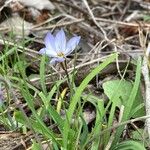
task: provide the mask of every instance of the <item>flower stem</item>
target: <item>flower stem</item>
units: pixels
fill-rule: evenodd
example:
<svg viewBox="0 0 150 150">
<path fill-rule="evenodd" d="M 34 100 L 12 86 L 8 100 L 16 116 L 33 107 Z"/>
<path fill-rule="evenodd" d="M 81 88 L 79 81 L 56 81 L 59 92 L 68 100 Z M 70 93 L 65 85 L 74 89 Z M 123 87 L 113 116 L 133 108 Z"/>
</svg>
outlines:
<svg viewBox="0 0 150 150">
<path fill-rule="evenodd" d="M 70 84 L 71 84 L 69 76 L 67 69 L 67 64 L 66 59 L 65 61 L 60 63 L 63 70 L 64 70 L 67 77 L 68 83 L 69 88 L 71 88 Z"/>
</svg>

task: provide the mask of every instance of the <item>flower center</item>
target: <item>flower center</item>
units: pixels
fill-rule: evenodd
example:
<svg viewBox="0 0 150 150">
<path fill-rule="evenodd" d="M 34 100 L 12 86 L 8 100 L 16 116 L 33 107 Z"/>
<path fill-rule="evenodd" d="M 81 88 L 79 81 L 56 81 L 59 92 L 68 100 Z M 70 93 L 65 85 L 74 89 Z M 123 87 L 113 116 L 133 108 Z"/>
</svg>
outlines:
<svg viewBox="0 0 150 150">
<path fill-rule="evenodd" d="M 61 52 L 57 54 L 57 56 L 62 57 L 64 57 L 64 54 Z"/>
</svg>

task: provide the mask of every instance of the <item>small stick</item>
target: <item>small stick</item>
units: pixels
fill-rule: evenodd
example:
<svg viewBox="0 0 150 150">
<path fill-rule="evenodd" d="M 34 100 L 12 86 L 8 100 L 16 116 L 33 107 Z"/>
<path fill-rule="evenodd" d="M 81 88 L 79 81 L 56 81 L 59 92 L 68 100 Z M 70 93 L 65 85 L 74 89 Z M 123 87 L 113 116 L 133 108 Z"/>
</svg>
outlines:
<svg viewBox="0 0 150 150">
<path fill-rule="evenodd" d="M 70 80 L 69 75 L 67 69 L 67 63 L 65 58 L 65 61 L 60 63 L 60 64 L 62 68 L 65 72 L 65 73 L 67 76 L 68 84 L 69 88 L 71 88 L 70 83 L 71 83 Z"/>
<path fill-rule="evenodd" d="M 146 57 L 144 57 L 142 69 L 142 73 L 144 78 L 145 84 L 145 100 L 146 114 L 149 115 L 150 115 L 150 84 L 149 71 L 147 63 L 147 61 Z M 149 138 L 150 140 L 150 118 L 147 118 L 146 121 L 146 127 L 148 131 Z"/>
<path fill-rule="evenodd" d="M 100 136 L 107 132 L 108 131 L 112 130 L 119 127 L 123 125 L 129 124 L 130 122 L 130 124 L 137 121 L 148 119 L 150 119 L 150 115 L 146 115 L 146 116 L 139 117 L 134 119 L 129 120 L 119 123 L 116 124 L 112 127 L 108 128 L 104 130 L 100 133 Z"/>
<path fill-rule="evenodd" d="M 150 81 L 149 72 L 149 68 L 148 68 L 150 64 L 149 65 L 148 56 L 149 58 L 147 51 L 148 48 L 146 48 L 146 40 L 147 40 L 143 33 L 143 31 L 140 27 L 139 30 L 139 38 L 141 47 L 143 50 L 145 54 L 143 60 L 142 73 L 144 78 L 145 84 L 145 101 L 146 115 L 150 115 L 150 91 L 149 93 L 150 89 Z M 150 118 L 147 118 L 146 121 L 146 127 L 148 132 L 149 140 L 150 138 Z"/>
<path fill-rule="evenodd" d="M 95 17 L 89 6 L 88 2 L 85 0 L 81 0 L 83 1 L 85 5 L 88 10 L 91 17 L 96 26 L 100 29 L 106 41 L 109 41 L 107 37 L 106 33 L 100 25 L 95 18 Z"/>
</svg>

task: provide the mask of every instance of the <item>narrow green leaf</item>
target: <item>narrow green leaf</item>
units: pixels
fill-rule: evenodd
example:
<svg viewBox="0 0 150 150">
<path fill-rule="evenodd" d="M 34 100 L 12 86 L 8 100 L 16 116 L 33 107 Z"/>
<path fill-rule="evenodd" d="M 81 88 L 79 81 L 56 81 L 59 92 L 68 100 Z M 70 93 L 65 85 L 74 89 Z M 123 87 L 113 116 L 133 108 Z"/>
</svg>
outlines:
<svg viewBox="0 0 150 150">
<path fill-rule="evenodd" d="M 142 65 L 141 60 L 141 58 L 139 58 L 137 62 L 136 76 L 133 88 L 132 89 L 132 90 L 126 105 L 125 106 L 124 112 L 123 114 L 122 121 L 126 121 L 126 120 L 130 119 L 130 115 L 132 107 L 133 104 L 138 91 L 140 82 L 141 74 L 141 63 Z M 115 138 L 112 144 L 112 145 L 116 145 L 117 143 L 118 142 L 119 142 L 120 137 L 124 129 L 124 125 L 122 126 L 120 126 L 117 130 L 115 136 Z"/>
<path fill-rule="evenodd" d="M 47 94 L 46 86 L 45 81 L 45 55 L 43 55 L 41 59 L 40 68 L 40 81 L 42 89 L 45 95 L 46 94 Z"/>
<path fill-rule="evenodd" d="M 41 150 L 41 145 L 34 140 L 32 140 L 32 145 L 31 150 Z"/>
<path fill-rule="evenodd" d="M 58 126 L 58 127 L 62 133 L 63 129 L 64 121 L 53 107 L 50 103 L 48 106 L 46 106 L 45 107 L 48 112 L 50 116 Z M 46 105 L 46 103 L 44 102 L 49 101 L 47 99 L 42 92 L 40 93 L 39 94 L 39 95 L 41 98 L 45 106 Z"/>
<path fill-rule="evenodd" d="M 26 116 L 25 118 L 24 114 L 20 111 L 15 111 L 14 114 L 15 120 L 24 125 L 27 126 Z"/>
<path fill-rule="evenodd" d="M 34 99 L 32 95 L 31 95 L 26 82 L 26 77 L 25 73 L 23 69 L 23 66 L 20 65 L 20 72 L 23 78 L 24 83 L 19 83 L 21 84 L 20 86 L 22 87 L 22 91 L 21 91 L 23 96 L 32 112 L 33 116 L 35 117 L 37 122 L 43 131 L 43 135 L 44 133 L 47 137 L 48 138 L 52 139 L 52 141 L 53 141 L 60 145 L 60 143 L 56 140 L 56 136 L 53 131 L 46 126 L 42 120 L 38 115 L 34 107 L 33 101 Z M 31 124 L 30 124 L 31 126 L 33 125 Z"/>
<path fill-rule="evenodd" d="M 103 122 L 103 118 L 105 110 L 104 109 L 104 102 L 101 100 L 98 101 L 97 109 L 95 110 L 97 110 L 96 115 L 96 120 L 94 130 L 93 128 L 95 138 L 93 142 L 92 141 L 92 145 L 91 150 L 98 150 L 99 149 L 100 141 L 100 136 L 99 135 L 101 131 Z"/>
<path fill-rule="evenodd" d="M 75 94 L 72 99 L 68 110 L 66 116 L 67 118 L 64 124 L 63 137 L 63 145 L 66 150 L 67 148 L 67 144 L 69 140 L 68 137 L 69 132 L 70 128 L 70 126 L 73 114 L 77 104 L 80 99 L 81 95 L 83 91 L 87 86 L 90 81 L 103 69 L 112 62 L 114 61 L 114 60 L 117 56 L 117 54 L 114 54 L 110 56 L 102 63 L 89 73 L 89 75 L 85 78 L 77 89 Z"/>
<path fill-rule="evenodd" d="M 135 141 L 129 140 L 131 141 L 128 141 L 122 142 L 116 145 L 115 147 L 111 148 L 111 150 L 146 150 L 144 146 L 140 143 Z"/>
<path fill-rule="evenodd" d="M 80 143 L 81 147 L 85 144 L 86 140 L 87 140 L 89 131 L 88 132 L 88 127 L 83 117 L 81 115 L 82 127 L 81 129 L 83 130 L 80 130 L 80 142 L 78 142 L 78 145 Z M 82 131 L 82 132 L 81 133 L 81 131 Z"/>
</svg>

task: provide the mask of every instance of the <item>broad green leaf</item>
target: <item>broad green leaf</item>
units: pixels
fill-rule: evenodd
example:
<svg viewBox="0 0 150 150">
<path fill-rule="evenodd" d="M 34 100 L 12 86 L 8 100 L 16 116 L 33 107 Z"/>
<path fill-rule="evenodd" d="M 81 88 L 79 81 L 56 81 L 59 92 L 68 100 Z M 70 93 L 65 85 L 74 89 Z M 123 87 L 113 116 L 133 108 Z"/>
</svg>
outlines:
<svg viewBox="0 0 150 150">
<path fill-rule="evenodd" d="M 137 62 L 136 75 L 134 84 L 129 97 L 125 106 L 125 108 L 123 114 L 122 121 L 124 121 L 129 120 L 131 116 L 130 116 L 132 108 L 133 108 L 133 104 L 136 99 L 136 96 L 139 88 L 141 76 L 141 67 L 142 63 L 141 58 L 140 56 Z M 119 142 L 120 138 L 120 137 L 124 129 L 124 125 L 123 125 L 119 127 L 116 131 L 114 139 L 112 145 L 116 145 Z"/>
<path fill-rule="evenodd" d="M 103 85 L 104 92 L 108 97 L 111 101 L 111 99 L 115 101 L 112 102 L 115 102 L 118 107 L 122 107 L 120 106 L 123 105 L 125 106 L 128 100 L 132 90 L 133 86 L 134 85 L 130 82 L 125 80 L 112 80 L 110 81 L 106 81 Z M 135 108 L 142 104 L 143 102 L 143 98 L 140 90 L 139 88 L 134 102 L 132 107 Z M 138 110 L 137 108 L 137 111 L 130 117 L 139 117 L 145 115 L 144 107 L 142 107 L 142 108 Z M 112 97 L 117 88 L 118 88 L 117 93 L 115 93 L 115 99 L 112 99 Z M 119 89 L 118 87 L 119 85 Z"/>
</svg>

